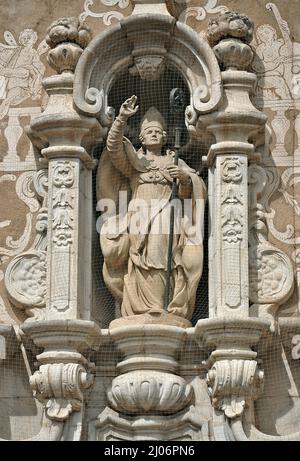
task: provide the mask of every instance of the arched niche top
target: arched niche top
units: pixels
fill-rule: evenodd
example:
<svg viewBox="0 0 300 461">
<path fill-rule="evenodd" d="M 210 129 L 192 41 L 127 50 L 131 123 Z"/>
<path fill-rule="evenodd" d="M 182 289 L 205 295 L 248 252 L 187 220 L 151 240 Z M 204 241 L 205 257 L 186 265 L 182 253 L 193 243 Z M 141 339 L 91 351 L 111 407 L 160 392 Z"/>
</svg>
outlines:
<svg viewBox="0 0 300 461">
<path fill-rule="evenodd" d="M 111 124 L 113 117 L 113 112 L 107 104 L 107 96 L 114 81 L 122 72 L 135 72 L 145 79 L 156 78 L 166 67 L 171 68 L 179 72 L 185 81 L 190 91 L 190 106 L 187 112 L 188 123 L 194 123 L 198 115 L 208 113 L 216 110 L 222 95 L 221 73 L 217 60 L 209 44 L 188 26 L 178 22 L 172 17 L 150 14 L 132 16 L 123 20 L 91 41 L 80 58 L 75 71 L 74 94 L 74 103 L 78 111 L 88 116 L 94 116 L 98 118 L 103 127 Z"/>
</svg>

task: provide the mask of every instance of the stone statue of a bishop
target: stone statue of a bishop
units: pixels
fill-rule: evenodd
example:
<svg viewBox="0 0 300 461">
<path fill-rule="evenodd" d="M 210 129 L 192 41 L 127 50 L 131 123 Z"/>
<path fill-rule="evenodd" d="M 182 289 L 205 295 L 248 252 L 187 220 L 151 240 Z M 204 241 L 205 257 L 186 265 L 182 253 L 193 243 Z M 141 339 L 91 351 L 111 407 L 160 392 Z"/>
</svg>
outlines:
<svg viewBox="0 0 300 461">
<path fill-rule="evenodd" d="M 179 159 L 178 165 L 174 165 L 174 152 L 164 149 L 167 139 L 166 124 L 162 115 L 154 106 L 148 110 L 141 121 L 139 137 L 142 147 L 137 151 L 130 141 L 123 135 L 128 119 L 138 111 L 136 95 L 123 102 L 119 113 L 112 125 L 108 134 L 106 147 L 100 159 L 97 175 L 97 198 L 104 201 L 111 200 L 115 205 L 103 220 L 100 235 L 100 243 L 104 258 L 103 274 L 106 285 L 120 305 L 122 317 L 133 316 L 153 315 L 163 311 L 167 272 L 170 207 L 173 180 L 177 182 L 177 194 L 172 256 L 172 267 L 170 276 L 171 288 L 171 300 L 167 308 L 170 315 L 190 320 L 194 309 L 197 287 L 202 273 L 203 259 L 203 225 L 206 190 L 204 183 L 196 171 L 189 167 L 183 160 Z M 124 207 L 124 196 L 129 198 Z"/>
</svg>

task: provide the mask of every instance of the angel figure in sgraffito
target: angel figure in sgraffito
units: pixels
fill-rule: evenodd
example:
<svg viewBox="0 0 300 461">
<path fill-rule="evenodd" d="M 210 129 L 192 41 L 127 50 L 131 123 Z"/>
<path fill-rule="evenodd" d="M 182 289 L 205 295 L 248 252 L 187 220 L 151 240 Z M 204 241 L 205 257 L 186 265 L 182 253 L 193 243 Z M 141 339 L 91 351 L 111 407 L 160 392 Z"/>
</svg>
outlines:
<svg viewBox="0 0 300 461">
<path fill-rule="evenodd" d="M 48 46 L 45 41 L 41 42 L 36 50 L 34 46 L 38 38 L 37 33 L 31 29 L 25 29 L 19 34 L 18 44 L 11 32 L 7 31 L 4 34 L 5 44 L 0 42 L 0 120 L 6 116 L 10 107 L 16 106 L 28 99 L 36 100 L 41 97 L 42 80 L 45 70 L 45 66 L 41 61 L 40 56 L 48 50 Z"/>
</svg>

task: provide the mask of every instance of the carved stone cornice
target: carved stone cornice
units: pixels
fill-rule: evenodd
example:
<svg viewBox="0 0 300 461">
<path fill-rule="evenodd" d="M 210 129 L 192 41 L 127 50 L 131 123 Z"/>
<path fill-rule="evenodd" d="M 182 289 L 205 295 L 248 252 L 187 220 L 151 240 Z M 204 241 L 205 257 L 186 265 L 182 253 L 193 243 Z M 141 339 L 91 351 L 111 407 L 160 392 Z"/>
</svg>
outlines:
<svg viewBox="0 0 300 461">
<path fill-rule="evenodd" d="M 21 327 L 22 331 L 27 335 L 29 335 L 37 346 L 45 349 L 44 353 L 38 357 L 38 360 L 42 360 L 48 352 L 59 350 L 60 345 L 62 349 L 61 361 L 64 354 L 73 353 L 78 353 L 75 351 L 83 351 L 95 344 L 99 344 L 99 338 L 101 335 L 101 330 L 94 322 L 85 320 L 56 320 L 51 320 L 37 321 L 30 324 L 24 323 Z M 77 363 L 87 363 L 84 361 L 80 361 Z"/>
</svg>

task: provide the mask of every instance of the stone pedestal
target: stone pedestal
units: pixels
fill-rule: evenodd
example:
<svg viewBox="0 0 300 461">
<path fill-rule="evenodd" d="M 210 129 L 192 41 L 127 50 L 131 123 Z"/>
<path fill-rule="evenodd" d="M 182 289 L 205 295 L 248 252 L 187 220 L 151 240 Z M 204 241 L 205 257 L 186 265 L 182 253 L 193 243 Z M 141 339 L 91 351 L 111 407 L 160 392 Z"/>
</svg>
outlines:
<svg viewBox="0 0 300 461">
<path fill-rule="evenodd" d="M 186 334 L 186 330 L 180 327 L 154 324 L 150 325 L 138 325 L 115 327 L 113 321 L 109 330 L 111 338 L 122 355 L 122 360 L 117 364 L 118 376 L 113 379 L 107 395 L 110 408 L 106 408 L 99 416 L 95 423 L 96 439 L 101 440 L 145 440 L 173 440 L 180 435 L 184 438 L 184 434 L 191 430 L 195 434 L 200 431 L 201 425 L 193 419 L 189 413 L 189 409 L 194 400 L 194 390 L 182 377 L 178 375 L 179 369 L 177 358 L 178 353 L 183 346 Z M 169 435 L 161 429 L 165 423 L 170 429 Z"/>
</svg>

